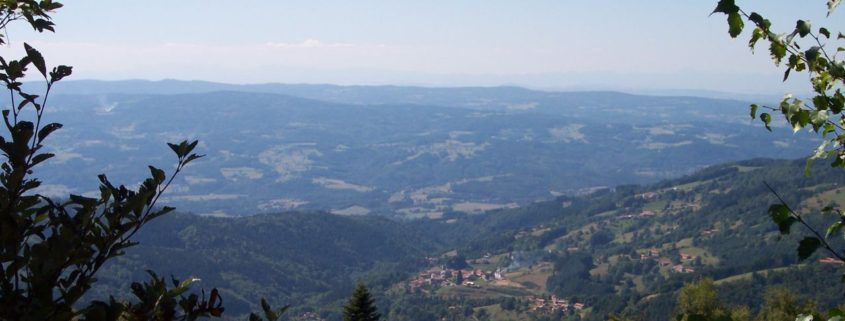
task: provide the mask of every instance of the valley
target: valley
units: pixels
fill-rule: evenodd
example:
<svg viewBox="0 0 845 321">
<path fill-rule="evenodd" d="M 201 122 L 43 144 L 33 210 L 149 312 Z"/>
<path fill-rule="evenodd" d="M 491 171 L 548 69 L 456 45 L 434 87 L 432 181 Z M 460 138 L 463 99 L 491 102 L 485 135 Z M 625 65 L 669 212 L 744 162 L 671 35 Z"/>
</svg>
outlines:
<svg viewBox="0 0 845 321">
<path fill-rule="evenodd" d="M 136 170 L 149 164 L 161 167 L 170 162 L 165 156 L 166 142 L 184 139 L 200 139 L 199 152 L 207 155 L 172 186 L 163 202 L 188 212 L 212 216 L 239 216 L 290 210 L 335 212 L 344 215 L 375 215 L 405 219 L 436 218 L 453 213 L 475 213 L 530 204 L 563 195 L 579 195 L 598 188 L 627 184 L 644 184 L 688 174 L 709 165 L 758 157 L 803 157 L 814 145 L 813 136 L 779 131 L 769 135 L 755 122 L 747 122 L 746 102 L 688 97 L 637 96 L 612 92 L 548 92 L 514 88 L 348 87 L 320 85 L 280 85 L 246 86 L 172 81 L 96 83 L 70 82 L 56 94 L 50 121 L 62 122 L 68 129 L 57 131 L 51 151 L 56 155 L 54 161 L 39 169 L 46 179 L 39 192 L 49 196 L 96 194 L 96 175 L 105 173 L 118 182 L 136 182 L 144 173 Z"/>
<path fill-rule="evenodd" d="M 830 263 L 823 252 L 804 262 L 798 262 L 793 248 L 804 231 L 781 237 L 763 209 L 774 200 L 763 184 L 764 180 L 794 201 L 806 199 L 800 210 L 812 213 L 827 205 L 842 206 L 842 199 L 835 197 L 845 174 L 824 164 L 815 165 L 813 177 L 802 176 L 803 161 L 779 161 L 760 159 L 709 167 L 688 176 L 647 185 L 623 185 L 578 196 L 565 196 L 516 208 L 492 210 L 482 214 L 448 213 L 442 217 L 403 221 L 381 219 L 368 215 L 333 215 L 325 213 L 284 213 L 236 218 L 218 218 L 181 215 L 164 219 L 139 236 L 140 246 L 106 270 L 102 279 L 108 287 L 126 286 L 117 280 L 142 278 L 146 265 L 177 275 L 191 275 L 203 279 L 203 286 L 216 286 L 228 298 L 234 314 L 248 309 L 259 297 L 267 297 L 277 304 L 294 304 L 293 315 L 335 321 L 339 302 L 357 279 L 377 289 L 379 305 L 390 319 L 423 320 L 442 317 L 469 321 L 481 315 L 492 320 L 558 318 L 568 316 L 601 321 L 612 312 L 668 321 L 665 309 L 674 304 L 674 293 L 685 283 L 705 276 L 714 278 L 719 288 L 731 288 L 738 301 L 756 308 L 760 293 L 752 294 L 740 289 L 803 281 L 794 288 L 825 306 L 835 305 L 840 287 L 822 283 L 825 276 L 835 275 L 839 265 Z M 161 261 L 160 257 L 187 257 L 191 260 Z M 815 278 L 797 279 L 809 270 Z M 821 224 L 821 218 L 812 215 L 812 224 Z"/>
</svg>

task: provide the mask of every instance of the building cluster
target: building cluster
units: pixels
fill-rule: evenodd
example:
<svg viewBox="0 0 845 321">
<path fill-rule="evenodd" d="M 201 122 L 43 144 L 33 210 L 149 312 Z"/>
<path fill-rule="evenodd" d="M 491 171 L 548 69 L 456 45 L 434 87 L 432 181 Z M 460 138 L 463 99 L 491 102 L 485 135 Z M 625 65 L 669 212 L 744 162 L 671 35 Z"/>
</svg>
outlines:
<svg viewBox="0 0 845 321">
<path fill-rule="evenodd" d="M 654 192 L 644 192 L 646 193 L 637 194 L 636 193 L 635 198 L 639 198 L 648 200 L 651 199 L 657 198 L 659 195 L 658 193 Z"/>
<path fill-rule="evenodd" d="M 506 271 L 502 269 L 498 269 L 495 271 L 484 271 L 480 269 L 469 269 L 463 270 L 449 269 L 442 267 L 439 269 L 431 269 L 418 275 L 418 276 L 408 282 L 409 287 L 413 289 L 425 286 L 451 286 L 462 285 L 472 287 L 478 287 L 475 281 L 484 280 L 482 281 L 504 280 Z M 459 272 L 461 275 L 461 284 L 456 284 Z"/>
<path fill-rule="evenodd" d="M 648 252 L 640 254 L 640 260 L 652 259 L 656 261 L 660 267 L 670 267 L 672 272 L 681 273 L 694 273 L 696 269 L 684 265 L 684 262 L 689 262 L 695 259 L 696 257 L 687 253 L 683 252 L 683 251 L 679 253 L 681 264 L 674 264 L 669 258 L 661 257 L 661 253 L 659 249 L 650 249 Z"/>
<path fill-rule="evenodd" d="M 584 303 L 572 303 L 568 300 L 560 298 L 554 295 L 553 295 L 548 299 L 540 297 L 533 297 L 531 300 L 532 304 L 531 309 L 533 311 L 569 311 L 570 309 L 575 310 L 582 310 L 586 307 Z"/>
<path fill-rule="evenodd" d="M 618 216 L 619 219 L 627 219 L 646 218 L 650 218 L 655 216 L 658 214 L 654 211 L 650 210 L 643 210 L 638 214 L 626 214 Z"/>
</svg>

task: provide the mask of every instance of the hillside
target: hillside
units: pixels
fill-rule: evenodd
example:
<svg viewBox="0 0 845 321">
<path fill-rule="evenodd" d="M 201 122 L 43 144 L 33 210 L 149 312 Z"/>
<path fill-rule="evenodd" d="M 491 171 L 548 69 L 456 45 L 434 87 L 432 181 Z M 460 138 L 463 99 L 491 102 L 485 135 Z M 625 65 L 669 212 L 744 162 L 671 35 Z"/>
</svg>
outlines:
<svg viewBox="0 0 845 321">
<path fill-rule="evenodd" d="M 450 300 L 460 299 L 476 311 L 481 307 L 501 320 L 516 317 L 512 312 L 501 312 L 501 305 L 515 299 L 523 318 L 541 318 L 579 314 L 591 320 L 604 320 L 608 313 L 622 313 L 650 320 L 668 320 L 674 303 L 674 292 L 687 282 L 706 276 L 716 279 L 719 286 L 731 288 L 729 301 L 758 307 L 763 286 L 783 284 L 818 301 L 824 308 L 838 305 L 842 286 L 825 284 L 824 279 L 837 278 L 839 268 L 815 261 L 826 256 L 822 252 L 800 265 L 796 254 L 798 240 L 808 232 L 800 229 L 788 237 L 781 237 L 765 211 L 774 200 L 762 182 L 767 181 L 802 211 L 812 212 L 828 205 L 845 205 L 845 196 L 839 183 L 845 181 L 845 173 L 825 165 L 816 166 L 812 177 L 803 177 L 803 161 L 752 160 L 712 167 L 689 176 L 648 186 L 622 186 L 579 197 L 564 197 L 518 209 L 500 211 L 483 216 L 461 216 L 449 218 L 448 222 L 426 223 L 425 227 L 455 248 L 470 263 L 464 270 L 472 282 L 457 287 L 454 277 L 440 278 L 442 268 L 435 264 L 400 286 L 402 295 L 419 295 Z M 810 216 L 811 223 L 823 229 L 819 216 Z M 447 267 L 445 275 L 456 275 L 458 270 Z M 552 294 L 561 302 L 548 301 Z M 448 254 L 441 262 L 450 261 Z"/>
<path fill-rule="evenodd" d="M 129 279 L 143 279 L 142 270 L 151 267 L 167 275 L 202 277 L 202 286 L 221 288 L 233 313 L 239 313 L 263 295 L 278 304 L 294 304 L 293 317 L 312 310 L 323 318 L 336 321 L 338 308 L 357 280 L 364 280 L 376 289 L 379 305 L 391 320 L 428 320 L 446 317 L 460 321 L 479 318 L 544 320 L 580 315 L 589 320 L 603 320 L 608 313 L 623 313 L 651 320 L 669 320 L 676 290 L 686 282 L 710 276 L 729 294 L 724 299 L 758 308 L 763 287 L 781 284 L 818 301 L 821 307 L 836 305 L 843 287 L 824 283 L 827 276 L 838 278 L 839 266 L 820 263 L 823 252 L 804 262 L 797 262 L 795 248 L 805 231 L 797 228 L 791 236 L 781 237 L 765 211 L 774 200 L 762 182 L 768 182 L 804 212 L 830 204 L 845 205 L 845 193 L 839 183 L 845 181 L 845 174 L 820 162 L 810 178 L 803 176 L 803 161 L 779 161 L 759 159 L 713 166 L 691 175 L 646 186 L 629 185 L 599 190 L 584 196 L 566 196 L 517 208 L 478 214 L 449 213 L 440 219 L 397 221 L 368 216 L 345 216 L 314 213 L 293 213 L 232 218 L 216 218 L 179 215 L 163 219 L 138 237 L 141 245 L 108 269 L 102 278 L 107 285 L 125 287 Z M 466 274 L 463 286 L 453 285 L 459 269 Z M 818 216 L 811 216 L 811 223 L 821 226 Z"/>
<path fill-rule="evenodd" d="M 413 271 L 425 262 L 425 255 L 433 250 L 433 245 L 413 230 L 389 220 L 376 217 L 346 217 L 321 213 L 286 213 L 244 217 L 235 219 L 203 217 L 184 214 L 169 215 L 149 225 L 136 238 L 141 244 L 112 264 L 108 265 L 101 274 L 100 288 L 95 290 L 95 297 L 109 288 L 128 289 L 130 281 L 148 279 L 145 270 L 152 269 L 164 276 L 195 277 L 202 279 L 200 286 L 206 288 L 217 287 L 225 299 L 227 311 L 234 316 L 259 308 L 255 306 L 263 296 L 276 305 L 291 304 L 297 307 L 336 304 L 348 295 L 357 281 L 363 281 L 376 288 L 389 286 L 407 276 L 407 271 Z"/>
</svg>

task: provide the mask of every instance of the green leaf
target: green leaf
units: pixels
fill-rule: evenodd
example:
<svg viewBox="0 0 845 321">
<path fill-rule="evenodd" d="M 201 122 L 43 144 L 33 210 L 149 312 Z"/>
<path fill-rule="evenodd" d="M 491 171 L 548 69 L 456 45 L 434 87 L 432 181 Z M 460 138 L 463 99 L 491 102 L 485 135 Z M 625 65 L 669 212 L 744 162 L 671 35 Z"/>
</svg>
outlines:
<svg viewBox="0 0 845 321">
<path fill-rule="evenodd" d="M 744 27 L 744 23 L 741 16 L 738 12 L 733 12 L 728 14 L 727 20 L 729 25 L 729 34 L 732 38 L 736 38 L 742 31 Z"/>
<path fill-rule="evenodd" d="M 192 161 L 203 157 L 206 155 L 202 155 L 192 154 L 185 159 L 184 164 L 187 164 Z"/>
<path fill-rule="evenodd" d="M 829 318 L 838 317 L 845 317 L 845 312 L 841 311 L 842 310 L 835 308 L 831 308 L 833 309 L 828 310 L 828 316 Z"/>
<path fill-rule="evenodd" d="M 711 14 L 716 13 L 723 13 L 727 14 L 734 13 L 738 13 L 739 9 L 739 7 L 735 5 L 735 1 L 733 0 L 720 0 L 717 4 L 717 6 Z"/>
<path fill-rule="evenodd" d="M 805 58 L 810 66 L 811 66 L 811 71 L 814 65 L 815 66 L 817 61 L 820 56 L 820 51 L 821 47 L 815 46 L 807 50 L 804 54 Z"/>
<path fill-rule="evenodd" d="M 756 46 L 756 44 L 761 38 L 762 40 L 764 33 L 759 27 L 754 29 L 748 45 L 752 52 L 753 53 Z"/>
<path fill-rule="evenodd" d="M 196 146 L 197 146 L 198 142 L 198 140 L 196 140 L 187 145 L 189 146 L 187 148 L 185 154 L 187 154 L 191 153 Z"/>
<path fill-rule="evenodd" d="M 148 166 L 150 170 L 151 174 L 153 178 L 156 182 L 157 184 L 161 184 L 166 178 L 166 175 L 164 171 L 155 167 L 151 166 Z"/>
<path fill-rule="evenodd" d="M 828 115 L 827 111 L 823 110 L 814 110 L 810 112 L 810 122 L 813 126 L 814 131 L 819 132 L 817 131 L 825 125 L 828 119 Z"/>
<path fill-rule="evenodd" d="M 829 39 L 831 35 L 829 30 L 827 28 L 821 27 L 819 30 L 819 34 L 824 36 Z"/>
<path fill-rule="evenodd" d="M 39 52 L 28 44 L 24 42 L 24 45 L 27 56 L 32 62 L 43 76 L 46 80 L 47 75 L 47 71 L 45 61 L 41 53 Z"/>
<path fill-rule="evenodd" d="M 261 306 L 267 320 L 270 321 L 274 321 L 278 319 L 279 315 L 274 311 L 272 309 L 265 299 L 263 297 L 261 300 Z"/>
<path fill-rule="evenodd" d="M 751 104 L 750 107 L 750 115 L 752 119 L 756 119 L 757 109 L 758 111 L 758 105 L 754 104 Z"/>
<path fill-rule="evenodd" d="M 793 126 L 793 132 L 798 132 L 800 129 L 805 127 L 810 121 L 810 115 L 809 111 L 801 109 L 794 113 L 790 120 Z"/>
<path fill-rule="evenodd" d="M 828 238 L 842 228 L 843 223 L 844 222 L 840 220 L 833 223 L 827 228 L 825 237 Z"/>
<path fill-rule="evenodd" d="M 802 38 L 809 34 L 811 31 L 811 26 L 810 22 L 802 20 L 798 20 L 796 24 L 796 26 L 795 30 L 798 34 Z"/>
<path fill-rule="evenodd" d="M 829 0 L 827 1 L 828 11 L 827 16 L 829 17 L 831 14 L 841 2 L 841 0 Z"/>
<path fill-rule="evenodd" d="M 779 65 L 781 61 L 786 54 L 787 50 L 786 46 L 781 39 L 777 38 L 771 40 L 770 49 L 770 53 L 771 57 L 776 65 Z"/>
<path fill-rule="evenodd" d="M 44 127 L 39 130 L 38 137 L 39 141 L 42 141 L 54 131 L 59 129 L 63 127 L 63 125 L 58 123 L 51 123 L 44 126 Z"/>
<path fill-rule="evenodd" d="M 818 238 L 814 237 L 806 237 L 799 242 L 798 252 L 799 260 L 805 260 L 810 256 L 821 246 L 822 242 Z"/>
<path fill-rule="evenodd" d="M 35 224 L 36 223 L 40 222 L 44 220 L 49 216 L 49 212 L 44 212 L 46 213 L 39 214 L 34 220 Z"/>
<path fill-rule="evenodd" d="M 818 95 L 812 98 L 814 106 L 816 109 L 821 111 L 823 110 L 827 110 L 830 102 L 830 99 L 826 96 L 822 95 Z"/>
<path fill-rule="evenodd" d="M 761 15 L 756 12 L 752 12 L 749 16 L 749 20 L 755 23 L 756 25 L 766 27 L 765 20 Z"/>
<path fill-rule="evenodd" d="M 760 116 L 761 121 L 764 123 L 766 129 L 770 131 L 771 132 L 772 131 L 770 126 L 771 120 L 771 115 L 768 113 L 762 113 Z"/>
<path fill-rule="evenodd" d="M 55 83 L 72 74 L 72 67 L 63 65 L 61 65 L 57 67 L 54 67 L 52 71 L 50 73 L 50 83 Z"/>
<path fill-rule="evenodd" d="M 778 225 L 779 230 L 781 234 L 789 234 L 791 225 L 795 223 L 796 219 L 792 216 L 790 210 L 786 205 L 782 204 L 775 204 L 771 205 L 768 212 L 773 222 Z"/>
<path fill-rule="evenodd" d="M 167 144 L 171 149 L 177 156 L 181 157 L 179 149 L 179 146 L 175 144 L 171 143 L 167 143 Z"/>
<path fill-rule="evenodd" d="M 194 283 L 201 281 L 201 279 L 197 278 L 189 278 L 180 282 L 177 288 L 182 289 L 188 288 L 188 287 Z"/>
<path fill-rule="evenodd" d="M 44 154 L 39 154 L 33 157 L 31 162 L 33 166 L 38 164 L 51 158 L 55 156 L 54 154 L 50 153 L 42 153 Z"/>
</svg>

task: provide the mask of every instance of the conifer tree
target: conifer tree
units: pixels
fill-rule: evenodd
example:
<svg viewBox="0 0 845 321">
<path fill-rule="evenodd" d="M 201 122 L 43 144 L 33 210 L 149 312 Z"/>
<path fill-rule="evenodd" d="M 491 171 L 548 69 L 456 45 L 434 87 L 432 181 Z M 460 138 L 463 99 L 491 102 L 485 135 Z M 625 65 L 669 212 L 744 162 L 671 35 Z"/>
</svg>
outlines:
<svg viewBox="0 0 845 321">
<path fill-rule="evenodd" d="M 343 314 L 343 321 L 378 321 L 381 316 L 377 311 L 374 300 L 365 285 L 361 283 L 359 283 L 348 302 L 344 307 Z"/>
</svg>

